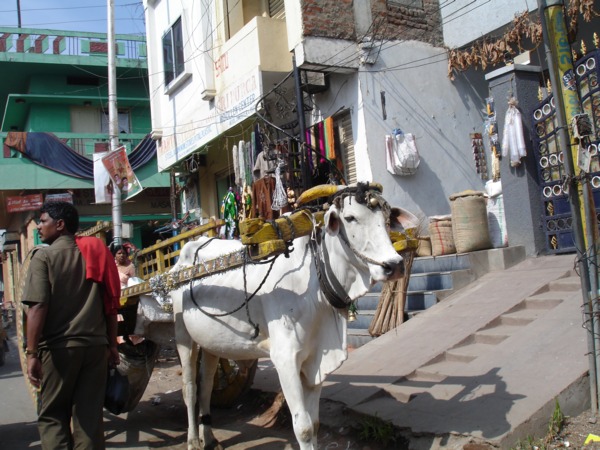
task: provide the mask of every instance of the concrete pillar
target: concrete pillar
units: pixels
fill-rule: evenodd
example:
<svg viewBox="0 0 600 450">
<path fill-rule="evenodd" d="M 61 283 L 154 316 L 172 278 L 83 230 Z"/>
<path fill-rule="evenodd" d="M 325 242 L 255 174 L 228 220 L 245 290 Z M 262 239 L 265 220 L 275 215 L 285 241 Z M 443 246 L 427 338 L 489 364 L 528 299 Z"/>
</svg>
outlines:
<svg viewBox="0 0 600 450">
<path fill-rule="evenodd" d="M 502 138 L 506 112 L 508 108 L 508 98 L 515 97 L 518 101 L 518 108 L 522 115 L 527 154 L 518 167 L 511 167 L 509 157 L 501 159 L 501 178 L 509 246 L 524 246 L 528 257 L 547 253 L 543 216 L 543 205 L 538 178 L 537 164 L 533 150 L 533 138 L 534 134 L 530 113 L 539 102 L 537 97 L 541 70 L 539 66 L 519 65 L 510 65 L 489 73 L 485 77 L 489 84 L 490 95 L 494 98 L 499 137 Z"/>
</svg>

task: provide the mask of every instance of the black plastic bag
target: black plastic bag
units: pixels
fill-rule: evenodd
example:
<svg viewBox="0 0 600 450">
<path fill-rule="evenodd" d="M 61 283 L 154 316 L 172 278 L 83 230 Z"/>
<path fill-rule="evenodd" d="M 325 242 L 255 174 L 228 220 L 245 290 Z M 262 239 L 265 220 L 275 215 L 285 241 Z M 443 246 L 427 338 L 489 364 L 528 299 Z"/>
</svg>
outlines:
<svg viewBox="0 0 600 450">
<path fill-rule="evenodd" d="M 128 377 L 122 374 L 115 368 L 111 368 L 109 371 L 107 381 L 104 406 L 107 410 L 116 415 L 121 414 L 124 410 L 128 402 L 130 393 Z"/>
</svg>

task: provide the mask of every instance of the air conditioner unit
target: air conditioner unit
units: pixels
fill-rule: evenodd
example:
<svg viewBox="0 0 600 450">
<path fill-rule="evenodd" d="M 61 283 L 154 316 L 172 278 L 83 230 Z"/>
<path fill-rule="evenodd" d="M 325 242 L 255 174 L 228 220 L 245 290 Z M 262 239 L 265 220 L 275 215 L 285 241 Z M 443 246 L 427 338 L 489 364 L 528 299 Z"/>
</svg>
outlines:
<svg viewBox="0 0 600 450">
<path fill-rule="evenodd" d="M 302 89 L 306 92 L 310 94 L 314 94 L 324 92 L 329 89 L 329 79 L 327 75 L 322 72 L 302 70 L 300 73 L 301 75 L 301 79 Z"/>
<path fill-rule="evenodd" d="M 156 129 L 151 131 L 151 139 L 156 141 L 162 139 L 163 135 L 163 131 L 160 129 Z"/>
</svg>

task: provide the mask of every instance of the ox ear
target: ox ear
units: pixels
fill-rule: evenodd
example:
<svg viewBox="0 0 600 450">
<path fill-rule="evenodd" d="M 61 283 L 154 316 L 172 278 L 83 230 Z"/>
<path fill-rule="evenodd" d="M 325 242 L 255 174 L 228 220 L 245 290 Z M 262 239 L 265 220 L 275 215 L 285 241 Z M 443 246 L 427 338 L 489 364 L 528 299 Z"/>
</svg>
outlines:
<svg viewBox="0 0 600 450">
<path fill-rule="evenodd" d="M 403 231 L 410 228 L 415 228 L 419 226 L 419 222 L 416 216 L 408 211 L 397 207 L 391 208 L 390 220 L 390 224 L 392 231 Z"/>
<path fill-rule="evenodd" d="M 340 228 L 340 219 L 336 208 L 332 206 L 325 214 L 324 219 L 325 228 L 328 234 L 335 237 L 338 233 Z"/>
</svg>

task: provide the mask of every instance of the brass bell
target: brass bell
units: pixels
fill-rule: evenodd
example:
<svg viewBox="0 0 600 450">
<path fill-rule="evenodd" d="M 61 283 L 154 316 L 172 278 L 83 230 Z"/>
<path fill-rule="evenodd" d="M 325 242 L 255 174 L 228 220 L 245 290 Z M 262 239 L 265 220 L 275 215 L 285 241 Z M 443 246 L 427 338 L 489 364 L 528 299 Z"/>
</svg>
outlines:
<svg viewBox="0 0 600 450">
<path fill-rule="evenodd" d="M 349 311 L 348 314 L 348 322 L 352 322 L 356 321 L 356 312 L 354 311 Z"/>
<path fill-rule="evenodd" d="M 374 208 L 374 207 L 378 206 L 378 199 L 374 197 L 371 197 L 369 200 L 370 206 Z"/>
</svg>

